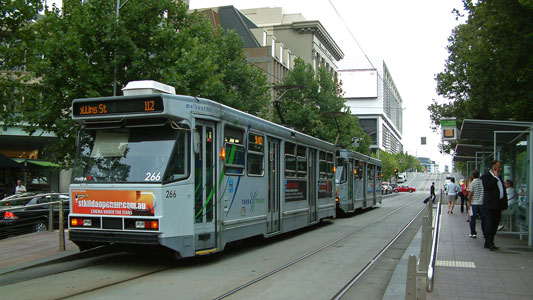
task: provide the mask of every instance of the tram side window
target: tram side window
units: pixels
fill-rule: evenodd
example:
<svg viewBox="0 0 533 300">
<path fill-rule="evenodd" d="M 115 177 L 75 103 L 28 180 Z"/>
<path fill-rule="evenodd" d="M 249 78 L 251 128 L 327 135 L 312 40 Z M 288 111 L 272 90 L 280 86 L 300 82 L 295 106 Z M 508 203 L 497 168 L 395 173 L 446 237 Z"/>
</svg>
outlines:
<svg viewBox="0 0 533 300">
<path fill-rule="evenodd" d="M 250 132 L 248 138 L 247 168 L 248 175 L 258 176 L 262 176 L 264 173 L 264 136 Z"/>
<path fill-rule="evenodd" d="M 363 178 L 363 167 L 362 169 L 363 163 L 360 161 L 356 160 L 354 164 L 354 170 L 355 178 L 359 180 L 362 180 Z"/>
<path fill-rule="evenodd" d="M 306 155 L 307 151 L 306 147 L 298 145 L 297 148 L 297 177 L 300 178 L 306 178 L 307 176 L 307 159 Z"/>
<path fill-rule="evenodd" d="M 226 126 L 225 129 L 224 142 L 225 140 L 225 156 L 224 160 L 225 164 L 225 174 L 243 175 L 245 166 L 245 155 L 243 138 L 244 136 L 244 130 L 236 127 L 230 126 Z"/>
<path fill-rule="evenodd" d="M 326 179 L 328 175 L 328 164 L 326 160 L 326 153 L 322 151 L 320 151 L 319 156 L 319 164 L 320 176 L 319 174 L 320 179 Z"/>
<path fill-rule="evenodd" d="M 296 162 L 295 149 L 296 145 L 292 143 L 286 142 L 285 145 L 285 176 L 288 177 L 296 177 Z"/>
<path fill-rule="evenodd" d="M 334 165 L 333 154 L 331 153 L 327 153 L 326 157 L 327 159 L 327 172 L 328 178 L 332 178 L 334 174 Z"/>
</svg>

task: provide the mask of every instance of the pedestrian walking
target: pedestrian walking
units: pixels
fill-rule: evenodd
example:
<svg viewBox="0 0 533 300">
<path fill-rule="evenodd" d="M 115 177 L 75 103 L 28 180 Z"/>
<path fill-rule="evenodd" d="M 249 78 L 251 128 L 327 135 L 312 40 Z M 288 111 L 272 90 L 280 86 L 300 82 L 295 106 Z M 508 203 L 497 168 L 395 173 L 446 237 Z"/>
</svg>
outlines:
<svg viewBox="0 0 533 300">
<path fill-rule="evenodd" d="M 433 202 L 434 204 L 435 202 L 436 197 L 435 190 L 435 184 L 433 181 L 432 184 L 430 188 L 430 196 Z"/>
<path fill-rule="evenodd" d="M 452 176 L 450 184 L 448 182 L 447 190 L 448 210 L 448 214 L 453 214 L 454 205 L 457 198 L 457 195 L 459 191 L 459 187 L 455 182 L 455 180 Z"/>
<path fill-rule="evenodd" d="M 492 251 L 498 249 L 494 242 L 494 239 L 501 216 L 501 211 L 507 209 L 507 195 L 500 175 L 502 167 L 501 166 L 501 161 L 495 160 L 491 162 L 491 169 L 481 177 L 484 192 L 482 209 L 483 213 L 485 226 L 484 227 L 485 242 L 484 247 L 489 249 Z"/>
<path fill-rule="evenodd" d="M 26 187 L 23 185 L 21 180 L 18 180 L 17 182 L 17 186 L 15 188 L 15 194 L 27 192 Z"/>
<path fill-rule="evenodd" d="M 483 185 L 481 180 L 479 177 L 480 174 L 478 170 L 474 170 L 472 174 L 472 180 L 469 185 L 467 190 L 468 192 L 468 206 L 470 207 L 468 212 L 469 216 L 470 233 L 469 237 L 473 238 L 477 237 L 476 225 L 476 221 L 479 217 L 481 219 L 482 229 L 484 224 L 483 218 L 481 218 L 481 211 L 483 203 Z"/>
</svg>

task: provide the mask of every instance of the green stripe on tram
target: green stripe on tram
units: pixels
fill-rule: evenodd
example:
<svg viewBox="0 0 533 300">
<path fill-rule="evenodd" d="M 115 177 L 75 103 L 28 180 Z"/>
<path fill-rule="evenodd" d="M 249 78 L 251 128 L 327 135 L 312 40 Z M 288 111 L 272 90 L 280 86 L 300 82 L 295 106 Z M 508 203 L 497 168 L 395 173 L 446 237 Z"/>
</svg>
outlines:
<svg viewBox="0 0 533 300">
<path fill-rule="evenodd" d="M 194 219 L 196 220 L 205 210 L 206 207 L 210 202 L 214 194 L 216 187 L 212 188 L 210 193 L 207 198 L 205 203 L 202 208 L 196 215 Z M 236 150 L 236 146 L 232 145 L 230 156 L 228 160 L 228 164 L 232 164 L 234 159 Z M 220 186 L 224 177 L 225 172 L 225 167 L 222 167 L 222 172 L 219 179 L 219 186 Z"/>
</svg>

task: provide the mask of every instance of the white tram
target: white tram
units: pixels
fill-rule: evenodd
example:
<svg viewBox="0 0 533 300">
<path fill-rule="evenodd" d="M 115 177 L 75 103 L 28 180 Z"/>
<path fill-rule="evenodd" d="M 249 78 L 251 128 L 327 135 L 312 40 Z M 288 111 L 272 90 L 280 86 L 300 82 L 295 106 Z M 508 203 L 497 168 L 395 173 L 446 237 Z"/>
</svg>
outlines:
<svg viewBox="0 0 533 300">
<path fill-rule="evenodd" d="M 70 190 L 69 238 L 82 249 L 107 244 L 156 246 L 161 245 L 177 252 L 182 258 L 222 251 L 227 243 L 257 235 L 268 237 L 314 224 L 324 218 L 335 217 L 334 145 L 209 100 L 174 94 L 173 88 L 153 81 L 130 82 L 124 90 L 125 96 L 79 99 L 73 100 L 71 117 L 82 125 Z"/>
<path fill-rule="evenodd" d="M 336 152 L 337 165 L 336 180 L 336 195 L 337 209 L 342 213 L 352 212 L 358 209 L 373 207 L 382 201 L 380 187 L 382 175 L 382 161 L 351 150 L 341 149 Z"/>
</svg>

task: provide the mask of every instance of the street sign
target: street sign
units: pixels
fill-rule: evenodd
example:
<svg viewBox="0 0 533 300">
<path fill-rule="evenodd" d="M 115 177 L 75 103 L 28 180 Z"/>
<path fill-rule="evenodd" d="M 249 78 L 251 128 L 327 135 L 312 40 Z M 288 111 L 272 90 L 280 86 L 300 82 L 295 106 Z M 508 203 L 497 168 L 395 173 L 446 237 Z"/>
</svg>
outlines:
<svg viewBox="0 0 533 300">
<path fill-rule="evenodd" d="M 442 130 L 441 134 L 443 142 L 444 141 L 453 141 L 457 140 L 458 136 L 458 131 L 456 123 L 456 118 L 442 118 L 440 122 Z"/>
</svg>

